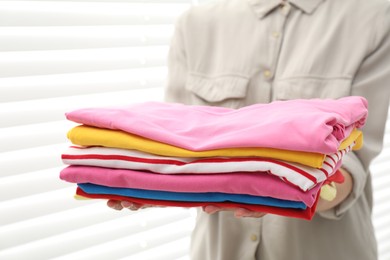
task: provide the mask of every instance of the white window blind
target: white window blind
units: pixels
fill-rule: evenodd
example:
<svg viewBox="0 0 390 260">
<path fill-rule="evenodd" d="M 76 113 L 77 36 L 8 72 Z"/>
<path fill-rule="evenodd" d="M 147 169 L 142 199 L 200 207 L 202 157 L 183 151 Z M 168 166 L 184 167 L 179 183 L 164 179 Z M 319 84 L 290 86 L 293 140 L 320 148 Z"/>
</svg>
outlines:
<svg viewBox="0 0 390 260">
<path fill-rule="evenodd" d="M 64 120 L 64 112 L 81 107 L 115 105 L 152 100 L 161 100 L 166 76 L 166 56 L 175 18 L 192 4 L 209 1 L 171 0 L 110 0 L 15 1 L 0 1 L 0 259 L 160 259 L 188 259 L 189 236 L 194 222 L 193 211 L 181 209 L 150 209 L 137 212 L 124 211 L 119 212 L 106 208 L 105 202 L 72 200 L 75 186 L 58 180 L 58 173 L 63 167 L 59 154 L 69 145 L 65 133 L 74 125 Z M 381 260 L 390 260 L 390 192 L 387 188 L 390 184 L 390 123 L 389 119 L 386 130 L 385 149 L 372 167 L 375 193 L 374 223 L 377 233 Z"/>
<path fill-rule="evenodd" d="M 60 153 L 70 144 L 65 133 L 74 125 L 64 119 L 64 113 L 80 107 L 117 105 L 150 100 L 162 100 L 164 83 L 166 79 L 166 56 L 175 18 L 193 4 L 191 0 L 119 1 L 52 1 L 0 1 L 0 259 L 162 259 L 184 259 L 188 254 L 189 238 L 194 222 L 194 211 L 176 208 L 142 210 L 138 212 L 125 211 L 117 212 L 105 206 L 105 201 L 77 201 L 73 199 L 76 186 L 59 180 L 59 172 L 64 166 L 60 159 Z"/>
<path fill-rule="evenodd" d="M 373 180 L 374 198 L 374 210 L 373 214 L 374 226 L 375 227 L 378 244 L 379 258 L 381 260 L 390 260 L 390 188 L 390 141 L 390 111 L 389 111 L 387 120 L 385 137 L 384 144 L 384 149 L 380 155 L 375 160 L 371 168 Z"/>
</svg>

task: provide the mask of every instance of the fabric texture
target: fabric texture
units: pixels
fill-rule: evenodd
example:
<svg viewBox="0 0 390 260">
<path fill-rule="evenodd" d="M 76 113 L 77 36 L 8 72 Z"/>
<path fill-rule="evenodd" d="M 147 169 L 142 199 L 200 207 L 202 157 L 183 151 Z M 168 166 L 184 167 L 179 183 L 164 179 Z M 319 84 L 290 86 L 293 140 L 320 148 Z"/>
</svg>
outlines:
<svg viewBox="0 0 390 260">
<path fill-rule="evenodd" d="M 131 188 L 178 192 L 198 192 L 202 193 L 209 192 L 215 192 L 235 194 L 246 194 L 256 196 L 266 196 L 286 200 L 301 201 L 309 206 L 313 205 L 319 191 L 321 184 L 319 184 L 309 191 L 304 192 L 282 181 L 277 177 L 263 173 L 236 173 L 224 174 L 202 175 L 170 175 L 154 174 L 145 172 L 122 169 L 115 169 L 86 166 L 78 166 L 72 165 L 63 169 L 60 174 L 60 178 L 65 181 L 73 183 L 90 183 L 112 187 Z"/>
<path fill-rule="evenodd" d="M 68 133 L 68 139 L 74 144 L 82 146 L 100 146 L 136 150 L 142 151 L 148 153 L 164 156 L 185 157 L 248 157 L 252 156 L 270 158 L 294 162 L 309 166 L 318 168 L 322 167 L 325 158 L 325 154 L 284 150 L 268 148 L 229 148 L 196 152 L 184 149 L 147 139 L 121 131 L 105 129 L 83 125 L 72 128 Z M 354 149 L 361 148 L 362 136 L 360 130 L 355 130 L 345 141 L 340 148 L 344 149 L 356 141 Z"/>
<path fill-rule="evenodd" d="M 284 208 L 259 205 L 246 204 L 229 202 L 210 202 L 206 203 L 202 202 L 187 202 L 163 200 L 155 200 L 136 198 L 131 197 L 114 195 L 106 194 L 90 194 L 83 191 L 79 188 L 76 189 L 76 194 L 83 197 L 97 199 L 110 199 L 122 201 L 127 201 L 143 205 L 163 206 L 178 207 L 200 207 L 210 205 L 226 208 L 242 208 L 257 212 L 265 212 L 278 215 L 308 220 L 312 219 L 317 200 L 313 208 L 306 208 L 305 210 Z"/>
<path fill-rule="evenodd" d="M 73 147 L 68 148 L 61 156 L 64 163 L 71 165 L 86 165 L 103 167 L 108 168 L 118 168 L 136 170 L 144 170 L 162 174 L 209 174 L 239 172 L 265 172 L 285 179 L 290 183 L 305 191 L 311 188 L 318 183 L 324 181 L 335 172 L 340 165 L 343 155 L 351 150 L 351 147 L 331 155 L 326 155 L 323 165 L 320 169 L 309 167 L 294 163 L 267 158 L 242 157 L 238 158 L 229 157 L 195 158 L 163 157 L 144 153 L 134 150 L 116 149 L 101 147 Z"/>
<path fill-rule="evenodd" d="M 237 109 L 222 108 L 209 106 L 192 106 L 161 102 L 148 102 L 131 105 L 127 107 L 103 108 L 86 108 L 73 111 L 66 114 L 67 119 L 81 124 L 115 130 L 119 130 L 192 151 L 201 151 L 227 148 L 250 147 L 259 147 L 329 154 L 327 153 L 336 153 L 342 141 L 349 136 L 353 129 L 363 127 L 368 113 L 366 98 L 357 96 L 351 96 L 338 99 L 297 99 L 285 101 L 275 101 L 268 104 L 256 104 Z M 288 134 L 285 129 L 289 129 Z"/>
<path fill-rule="evenodd" d="M 104 194 L 147 199 L 172 201 L 195 202 L 233 202 L 237 203 L 261 205 L 287 208 L 306 209 L 306 206 L 303 202 L 287 200 L 283 200 L 269 197 L 255 196 L 243 194 L 235 194 L 212 192 L 201 193 L 181 192 L 177 192 L 154 190 L 137 189 L 127 188 L 118 188 L 88 183 L 77 184 L 84 192 L 91 194 Z"/>
</svg>

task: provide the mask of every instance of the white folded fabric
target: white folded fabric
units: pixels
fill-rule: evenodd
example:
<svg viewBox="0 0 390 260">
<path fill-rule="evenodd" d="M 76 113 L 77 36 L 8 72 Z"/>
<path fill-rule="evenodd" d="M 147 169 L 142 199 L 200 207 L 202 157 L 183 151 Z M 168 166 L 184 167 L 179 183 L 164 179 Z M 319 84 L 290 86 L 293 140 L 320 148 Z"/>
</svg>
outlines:
<svg viewBox="0 0 390 260">
<path fill-rule="evenodd" d="M 62 155 L 62 159 L 65 164 L 72 165 L 81 165 L 148 171 L 163 174 L 209 174 L 239 172 L 265 172 L 280 177 L 285 181 L 299 187 L 303 191 L 310 189 L 316 184 L 325 180 L 335 172 L 340 166 L 343 155 L 351 150 L 353 145 L 345 149 L 331 155 L 327 155 L 321 168 L 318 169 L 303 165 L 269 158 L 255 157 L 224 157 L 190 158 L 168 157 L 155 155 L 133 150 L 102 147 L 87 147 L 71 146 Z"/>
</svg>

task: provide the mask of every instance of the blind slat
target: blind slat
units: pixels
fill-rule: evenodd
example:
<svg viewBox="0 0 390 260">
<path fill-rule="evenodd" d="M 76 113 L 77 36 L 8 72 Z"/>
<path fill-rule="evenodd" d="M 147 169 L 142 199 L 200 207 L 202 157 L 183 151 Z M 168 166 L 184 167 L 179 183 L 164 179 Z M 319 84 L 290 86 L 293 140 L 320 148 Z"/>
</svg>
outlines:
<svg viewBox="0 0 390 260">
<path fill-rule="evenodd" d="M 93 94 L 85 96 L 75 96 L 58 98 L 42 99 L 18 102 L 0 103 L 0 127 L 8 127 L 27 124 L 34 124 L 46 122 L 63 120 L 65 112 L 66 112 L 83 107 L 119 105 L 123 105 L 145 101 L 155 101 L 162 100 L 163 92 L 163 88 L 151 88 L 145 89 L 124 91 Z"/>
<path fill-rule="evenodd" d="M 20 256 L 27 255 L 32 259 L 45 259 L 68 254 L 75 251 L 94 246 L 94 251 L 100 259 L 104 259 L 104 254 L 103 250 L 108 249 L 110 253 L 108 259 L 111 259 L 120 253 L 119 247 L 115 248 L 115 244 L 126 248 L 127 252 L 135 251 L 139 249 L 143 241 L 147 241 L 149 244 L 158 243 L 169 241 L 173 238 L 183 237 L 188 235 L 188 230 L 182 229 L 179 230 L 172 228 L 181 223 L 188 220 L 188 213 L 184 212 L 178 212 L 162 211 L 157 214 L 144 214 L 148 211 L 144 211 L 139 214 L 133 214 L 131 220 L 125 218 L 104 222 L 96 225 L 83 228 L 31 242 L 20 246 L 13 247 L 0 251 L 0 259 L 20 259 Z M 122 240 L 122 237 L 128 236 L 132 233 L 126 244 L 118 243 L 118 240 Z M 146 237 L 152 233 L 151 239 Z M 49 247 L 52 250 L 44 250 Z M 111 244 L 108 248 L 106 244 Z M 70 259 L 78 259 L 71 257 Z"/>
<path fill-rule="evenodd" d="M 42 146 L 64 143 L 68 142 L 68 139 L 66 137 L 66 131 L 77 124 L 66 121 L 64 117 L 64 120 L 60 121 L 56 121 L 45 123 L 20 126 L 4 128 L 0 128 L 0 143 L 2 144 L 0 147 L 0 153 L 26 149 Z"/>
<path fill-rule="evenodd" d="M 0 153 L 0 177 L 9 176 L 45 169 L 63 166 L 60 156 L 60 151 L 64 151 L 68 147 L 68 143 L 61 143 L 52 145 L 35 147 L 26 149 Z"/>
<path fill-rule="evenodd" d="M 85 204 L 75 200 L 72 197 L 75 191 L 74 185 L 66 184 L 69 188 L 57 189 L 57 190 L 20 198 L 3 202 L 0 202 L 0 225 L 6 225 L 29 219 L 51 214 L 73 208 L 81 207 Z"/>
<path fill-rule="evenodd" d="M 0 27 L 0 51 L 22 51 L 72 49 L 105 48 L 122 47 L 147 46 L 160 45 L 168 45 L 170 38 L 173 32 L 173 25 L 153 25 L 143 26 L 139 25 L 127 26 L 67 26 L 15 27 Z M 24 43 L 28 41 L 28 46 Z"/>
<path fill-rule="evenodd" d="M 109 210 L 108 211 L 103 202 L 90 201 L 92 202 L 84 203 L 83 207 L 73 208 L 56 213 L 22 221 L 0 227 L 0 237 L 7 237 L 7 240 L 1 242 L 1 248 L 6 248 L 15 247 L 19 245 L 27 243 L 59 234 L 97 224 L 103 222 L 123 217 L 131 218 L 130 217 L 132 213 L 124 211 L 120 212 Z"/>
<path fill-rule="evenodd" d="M 112 25 L 171 24 L 175 21 L 175 17 L 179 14 L 188 9 L 189 5 L 185 3 L 158 3 L 158 1 L 151 3 L 101 2 L 77 2 L 55 1 L 2 1 L 0 12 L 0 26 L 78 26 L 101 25 Z"/>
<path fill-rule="evenodd" d="M 389 216 L 390 214 L 390 205 L 388 202 L 388 200 L 389 194 L 384 193 L 382 192 L 383 196 L 382 194 L 381 199 L 378 199 L 379 195 L 378 197 L 377 192 L 375 192 L 375 203 L 374 210 L 373 214 L 374 220 L 381 217 L 382 216 Z M 378 193 L 380 192 L 382 191 L 378 191 Z"/>
<path fill-rule="evenodd" d="M 0 78 L 0 102 L 9 102 L 36 99 L 50 98 L 107 92 L 122 91 L 136 89 L 142 89 L 160 87 L 164 85 L 167 74 L 166 67 L 155 67 L 153 68 L 140 68 L 136 69 L 114 70 L 76 73 L 18 77 L 4 78 Z"/>
<path fill-rule="evenodd" d="M 388 167 L 388 163 L 390 160 L 390 149 L 384 149 L 381 154 L 381 156 L 376 159 L 375 160 L 373 167 Z M 385 147 L 389 147 L 390 145 L 388 144 L 387 143 Z M 388 134 L 389 136 L 390 134 L 390 133 Z"/>
<path fill-rule="evenodd" d="M 141 259 L 156 260 L 170 260 L 174 259 L 178 260 L 178 259 L 187 255 L 189 250 L 190 239 L 188 235 L 186 237 L 178 239 L 168 243 L 165 243 L 142 252 L 126 257 L 119 259 L 122 260 L 137 260 Z"/>
<path fill-rule="evenodd" d="M 105 243 L 87 248 L 57 259 L 91 260 L 100 259 L 118 259 L 118 258 L 130 256 L 139 252 L 148 250 L 159 245 L 188 236 L 190 233 L 193 225 L 193 219 L 187 215 L 187 218 L 177 219 L 178 221 L 165 225 L 161 222 L 161 226 L 154 228 L 156 229 L 146 231 L 135 235 L 129 232 L 127 237 L 115 240 L 111 240 L 106 239 Z M 157 209 L 153 209 L 154 214 L 158 215 L 165 210 Z M 187 210 L 185 214 L 189 214 Z"/>
<path fill-rule="evenodd" d="M 378 231 L 376 235 L 377 239 L 381 241 L 386 241 L 390 239 L 390 228 L 387 229 Z"/>
<path fill-rule="evenodd" d="M 375 177 L 375 181 L 373 183 L 373 187 L 375 191 L 380 190 L 384 190 L 390 187 L 390 174 L 382 174 L 384 175 L 376 176 Z M 386 172 L 388 172 L 387 170 Z"/>
<path fill-rule="evenodd" d="M 116 2 L 135 3 L 180 3 L 189 3 L 189 1 L 187 0 L 111 0 L 108 2 Z M 44 1 L 57 2 L 107 2 L 107 0 L 14 0 L 14 2 L 25 2 L 29 1 L 34 2 L 46 2 Z"/>
<path fill-rule="evenodd" d="M 17 199 L 55 190 L 63 188 L 69 187 L 70 185 L 64 182 L 59 181 L 59 172 L 63 169 L 62 165 L 61 167 L 51 168 L 39 171 L 34 171 L 23 174 L 13 175 L 5 177 L 0 178 L 0 187 L 1 193 L 0 202 L 10 200 Z"/>
<path fill-rule="evenodd" d="M 168 51 L 167 46 L 150 46 L 147 47 L 113 48 L 78 50 L 60 50 L 38 51 L 6 52 L 0 52 L 0 77 L 19 77 L 33 75 L 42 75 L 66 73 L 85 72 L 104 70 L 108 70 L 163 66 L 165 65 Z"/>
<path fill-rule="evenodd" d="M 171 222 L 181 217 L 189 217 L 185 213 L 177 209 L 173 209 L 161 211 L 161 219 L 147 217 L 151 213 L 146 211 L 132 212 L 128 210 L 124 210 L 120 212 L 111 210 L 106 206 L 104 201 L 94 202 L 93 203 L 79 202 L 85 204 L 83 207 L 62 211 L 57 213 L 28 220 L 5 226 L 0 229 L 0 233 L 1 237 L 8 237 L 7 241 L 1 243 L 0 248 L 7 248 L 18 247 L 18 245 L 32 242 L 36 240 L 47 239 L 71 232 L 77 233 L 79 229 L 95 229 L 103 226 L 103 231 L 108 226 L 112 224 L 116 226 L 111 232 L 117 237 L 126 236 L 126 233 L 120 233 L 121 227 L 125 230 L 132 229 L 131 233 L 137 233 L 147 229 L 151 229 L 159 225 L 160 223 Z M 83 238 L 74 237 L 81 240 L 89 235 L 87 233 L 82 235 Z"/>
<path fill-rule="evenodd" d="M 386 240 L 384 240 L 382 244 L 381 242 L 378 247 L 378 251 L 380 256 L 380 260 L 386 260 L 390 259 L 390 239 Z"/>
<path fill-rule="evenodd" d="M 374 225 L 376 230 L 384 230 L 389 229 L 390 225 L 390 218 L 386 216 L 377 216 L 375 219 Z"/>
</svg>

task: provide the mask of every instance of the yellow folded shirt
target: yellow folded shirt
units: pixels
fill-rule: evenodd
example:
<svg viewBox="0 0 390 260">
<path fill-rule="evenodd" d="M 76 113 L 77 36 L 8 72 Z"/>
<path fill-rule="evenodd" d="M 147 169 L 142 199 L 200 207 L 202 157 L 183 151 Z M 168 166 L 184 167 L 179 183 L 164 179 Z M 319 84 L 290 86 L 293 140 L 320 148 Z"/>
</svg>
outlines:
<svg viewBox="0 0 390 260">
<path fill-rule="evenodd" d="M 267 148 L 230 148 L 202 151 L 192 151 L 166 144 L 118 130 L 114 130 L 92 127 L 84 125 L 73 127 L 68 133 L 68 139 L 74 144 L 84 146 L 101 146 L 117 148 L 138 150 L 144 152 L 163 156 L 184 157 L 248 157 L 253 156 L 271 158 L 294 162 L 313 167 L 318 168 L 322 166 L 325 156 L 324 154 L 316 153 L 295 151 Z M 354 149 L 362 147 L 362 132 L 358 130 L 354 130 L 350 136 L 341 144 L 340 149 L 344 149 L 354 142 L 356 142 Z"/>
<path fill-rule="evenodd" d="M 77 194 L 75 194 L 73 195 L 74 199 L 79 200 L 89 200 L 91 199 Z"/>
</svg>

